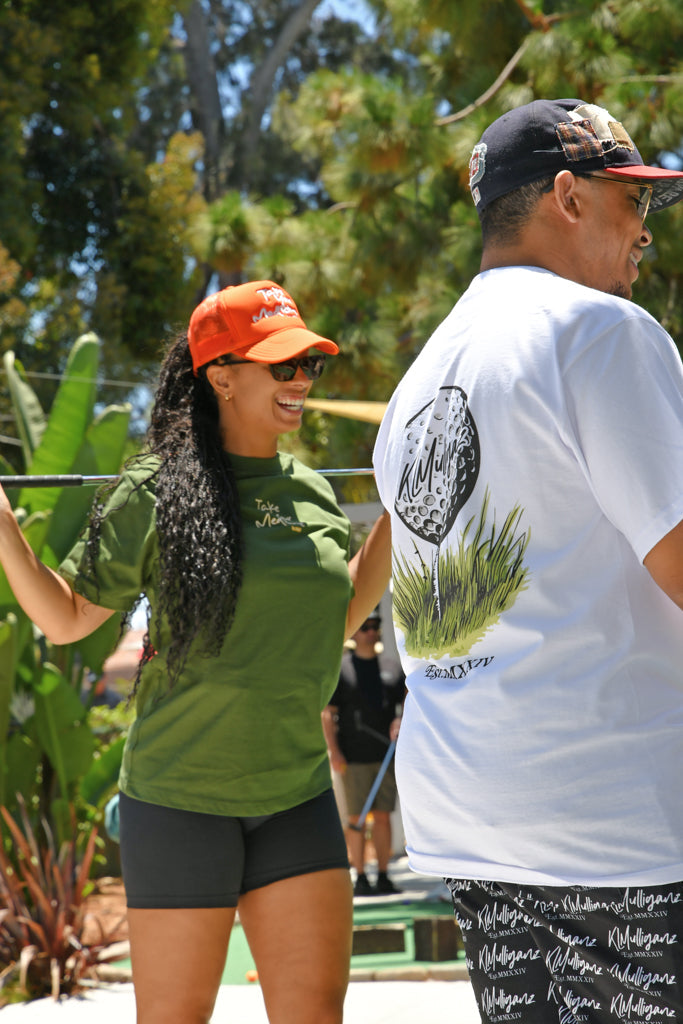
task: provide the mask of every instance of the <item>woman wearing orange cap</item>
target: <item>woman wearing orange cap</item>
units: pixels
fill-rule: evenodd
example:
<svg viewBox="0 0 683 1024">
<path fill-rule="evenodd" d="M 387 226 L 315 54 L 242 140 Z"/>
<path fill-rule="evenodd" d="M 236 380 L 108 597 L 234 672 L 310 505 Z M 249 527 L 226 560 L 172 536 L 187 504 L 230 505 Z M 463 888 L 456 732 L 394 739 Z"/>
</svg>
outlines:
<svg viewBox="0 0 683 1024">
<path fill-rule="evenodd" d="M 344 636 L 354 631 L 383 594 L 390 571 L 388 521 L 381 517 L 361 551 L 348 563 L 349 526 L 325 480 L 292 457 L 277 452 L 278 436 L 299 427 L 305 398 L 336 344 L 307 330 L 290 295 L 270 281 L 260 281 L 226 289 L 206 299 L 193 313 L 188 332 L 173 343 L 163 362 L 145 453 L 132 460 L 108 495 L 93 509 L 89 530 L 56 573 L 39 563 L 26 545 L 6 499 L 0 500 L 0 557 L 18 600 L 52 642 L 66 643 L 88 634 L 116 611 L 127 612 L 144 592 L 151 608 L 144 654 L 135 684 L 136 720 L 128 735 L 120 781 L 121 849 L 139 1024 L 198 1024 L 210 1020 L 237 906 L 256 964 L 270 1021 L 283 1024 L 332 1024 L 341 1021 L 350 959 L 352 904 L 346 848 L 333 797 L 320 715 L 336 685 Z"/>
</svg>

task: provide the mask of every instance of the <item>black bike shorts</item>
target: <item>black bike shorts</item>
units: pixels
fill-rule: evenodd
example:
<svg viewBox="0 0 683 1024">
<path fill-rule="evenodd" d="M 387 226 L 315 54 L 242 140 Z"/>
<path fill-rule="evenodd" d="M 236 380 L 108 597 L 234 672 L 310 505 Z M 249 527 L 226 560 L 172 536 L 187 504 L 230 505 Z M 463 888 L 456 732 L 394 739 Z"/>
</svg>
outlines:
<svg viewBox="0 0 683 1024">
<path fill-rule="evenodd" d="M 122 868 L 128 906 L 132 908 L 173 908 L 236 907 L 241 894 L 286 878 L 333 868 L 348 868 L 346 845 L 332 789 L 319 796 L 285 811 L 258 817 L 231 817 L 178 810 L 136 800 L 120 793 L 120 835 Z"/>
</svg>

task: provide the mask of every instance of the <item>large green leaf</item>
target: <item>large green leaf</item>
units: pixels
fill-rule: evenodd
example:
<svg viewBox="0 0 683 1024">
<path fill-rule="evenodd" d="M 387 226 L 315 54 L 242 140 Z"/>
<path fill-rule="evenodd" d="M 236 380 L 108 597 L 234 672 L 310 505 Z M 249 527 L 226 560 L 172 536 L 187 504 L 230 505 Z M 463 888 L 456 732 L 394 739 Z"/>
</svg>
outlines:
<svg viewBox="0 0 683 1024">
<path fill-rule="evenodd" d="M 108 406 L 88 427 L 80 449 L 73 463 L 72 472 L 83 475 L 115 475 L 119 473 L 124 456 L 131 410 L 129 405 Z M 95 491 L 89 486 L 61 488 L 48 534 L 48 542 L 59 564 L 68 553 L 79 535 L 91 506 Z"/>
<path fill-rule="evenodd" d="M 58 847 L 61 848 L 64 843 L 74 840 L 75 824 L 75 820 L 74 807 L 72 801 L 67 797 L 58 797 L 50 801 L 50 815 Z"/>
<path fill-rule="evenodd" d="M 11 613 L 4 622 L 0 622 L 0 736 L 6 735 L 9 722 L 9 707 L 13 691 L 17 657 L 17 617 Z"/>
<path fill-rule="evenodd" d="M 25 733 L 15 732 L 4 745 L 5 771 L 4 784 L 5 790 L 3 799 L 6 806 L 12 812 L 16 803 L 16 794 L 21 793 L 25 798 L 34 791 L 37 772 L 41 757 L 40 747 Z"/>
<path fill-rule="evenodd" d="M 80 337 L 72 348 L 62 381 L 51 409 L 47 427 L 26 471 L 31 475 L 60 474 L 71 472 L 92 416 L 96 392 L 96 380 L 99 358 L 99 339 L 91 333 Z M 46 488 L 22 489 L 19 502 L 33 511 L 54 508 L 60 493 L 60 488 Z"/>
<path fill-rule="evenodd" d="M 30 464 L 36 449 L 40 443 L 46 427 L 46 417 L 33 390 L 23 378 L 23 368 L 20 362 L 15 361 L 14 352 L 5 352 L 3 359 L 6 376 L 14 410 L 18 432 L 22 445 L 25 463 Z"/>
<path fill-rule="evenodd" d="M 0 737 L 5 738 L 8 733 L 10 717 L 10 704 L 14 688 L 14 681 L 17 656 L 17 620 L 15 615 L 9 615 L 6 620 L 0 623 Z M 6 743 L 0 745 L 0 805 L 4 805 L 6 789 Z"/>
<path fill-rule="evenodd" d="M 97 807 L 110 796 L 113 788 L 116 784 L 119 776 L 125 742 L 125 737 L 120 737 L 103 752 L 100 757 L 94 759 L 91 768 L 81 781 L 80 788 L 80 794 L 85 801 Z"/>
<path fill-rule="evenodd" d="M 80 655 L 82 664 L 90 669 L 97 676 L 101 675 L 104 661 L 114 649 L 121 633 L 121 616 L 115 613 L 91 634 L 73 643 Z"/>
<path fill-rule="evenodd" d="M 10 474 L 10 475 L 14 474 L 15 470 L 11 463 L 0 453 L 0 474 L 3 475 Z"/>
<path fill-rule="evenodd" d="M 68 796 L 68 784 L 76 780 L 88 771 L 92 762 L 96 742 L 87 722 L 86 713 L 79 696 L 53 665 L 44 664 L 41 678 L 34 688 L 36 705 L 35 722 L 38 739 L 54 768 L 60 783 L 63 798 Z"/>
</svg>

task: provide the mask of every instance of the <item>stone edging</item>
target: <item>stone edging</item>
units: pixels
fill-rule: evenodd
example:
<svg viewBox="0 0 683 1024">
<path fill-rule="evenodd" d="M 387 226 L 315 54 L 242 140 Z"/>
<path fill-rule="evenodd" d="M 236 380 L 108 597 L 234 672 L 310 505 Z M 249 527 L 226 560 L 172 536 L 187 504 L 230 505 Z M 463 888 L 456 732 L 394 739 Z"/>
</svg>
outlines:
<svg viewBox="0 0 683 1024">
<path fill-rule="evenodd" d="M 409 966 L 383 969 L 361 968 L 350 969 L 350 982 L 395 981 L 410 981 L 414 982 L 434 980 L 445 981 L 449 980 L 460 981 L 469 981 L 469 976 L 465 964 L 436 964 L 430 967 L 418 966 Z M 125 983 L 132 982 L 132 971 L 128 968 L 124 968 L 111 964 L 102 964 L 93 969 L 93 980 L 108 983 L 120 982 Z"/>
</svg>

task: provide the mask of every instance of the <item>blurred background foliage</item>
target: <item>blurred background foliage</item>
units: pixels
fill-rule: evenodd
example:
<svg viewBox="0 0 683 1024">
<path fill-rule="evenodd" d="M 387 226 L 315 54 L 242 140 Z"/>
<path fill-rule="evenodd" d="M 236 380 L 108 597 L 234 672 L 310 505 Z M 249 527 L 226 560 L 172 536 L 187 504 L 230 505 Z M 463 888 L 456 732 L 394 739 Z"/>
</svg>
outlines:
<svg viewBox="0 0 683 1024">
<path fill-rule="evenodd" d="M 165 0 L 51 0 L 2 0 L 0 12 L 0 347 L 13 350 L 25 368 L 42 402 L 49 405 L 75 337 L 91 329 L 102 339 L 99 395 L 103 403 L 126 399 L 134 405 L 133 430 L 140 430 L 164 337 L 186 324 L 191 309 L 209 290 L 258 277 L 274 278 L 292 292 L 309 326 L 338 340 L 343 354 L 329 363 L 314 397 L 385 400 L 420 347 L 478 270 L 480 232 L 466 183 L 470 150 L 487 124 L 506 109 L 538 97 L 576 96 L 606 106 L 630 130 L 645 160 L 681 167 L 683 131 L 683 6 L 679 0 L 459 0 Z M 683 336 L 683 210 L 679 207 L 650 218 L 655 240 L 643 263 L 635 297 L 680 341 Z M 291 444 L 313 466 L 368 466 L 377 427 L 316 412 L 306 414 L 303 431 Z M 362 500 L 373 493 L 371 477 L 334 483 L 343 495 Z M 2 405 L 3 454 L 13 463 L 13 423 Z"/>
</svg>

